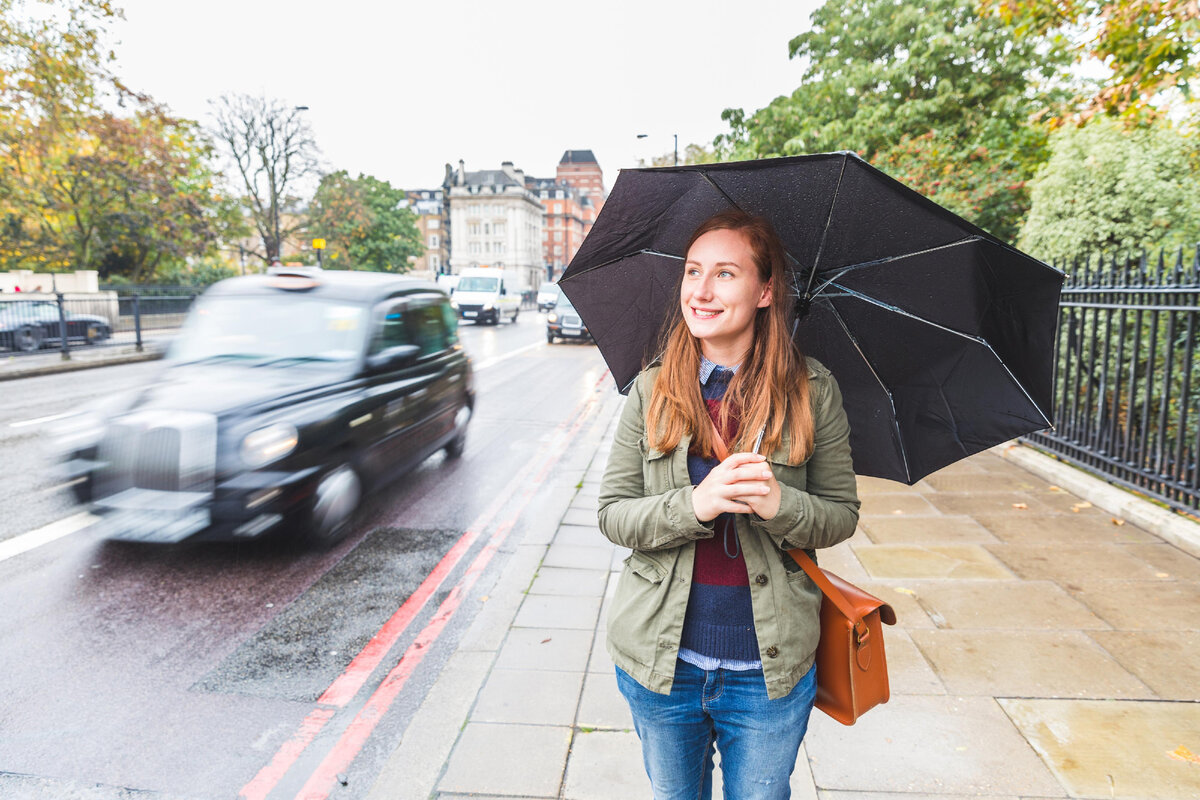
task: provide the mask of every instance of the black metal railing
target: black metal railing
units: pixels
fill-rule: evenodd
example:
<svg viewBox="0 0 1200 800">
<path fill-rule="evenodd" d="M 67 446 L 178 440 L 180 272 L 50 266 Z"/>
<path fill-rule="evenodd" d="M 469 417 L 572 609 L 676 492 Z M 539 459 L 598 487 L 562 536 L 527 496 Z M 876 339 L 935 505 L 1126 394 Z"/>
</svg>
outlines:
<svg viewBox="0 0 1200 800">
<path fill-rule="evenodd" d="M 1064 266 L 1067 276 L 1062 293 L 1053 385 L 1055 389 L 1054 430 L 1028 437 L 1029 443 L 1180 510 L 1196 512 L 1200 507 L 1200 368 L 1194 364 L 1195 339 L 1200 320 L 1200 250 L 1193 254 L 1156 257 L 1098 258 Z"/>
<path fill-rule="evenodd" d="M 177 294 L 165 295 L 154 293 L 146 295 L 137 287 L 122 287 L 117 291 L 103 291 L 96 293 L 18 293 L 0 295 L 0 352 L 3 356 L 44 354 L 59 351 L 64 358 L 70 358 L 71 351 L 80 347 L 132 346 L 141 351 L 147 335 L 172 335 L 181 325 L 199 290 L 187 288 Z"/>
</svg>

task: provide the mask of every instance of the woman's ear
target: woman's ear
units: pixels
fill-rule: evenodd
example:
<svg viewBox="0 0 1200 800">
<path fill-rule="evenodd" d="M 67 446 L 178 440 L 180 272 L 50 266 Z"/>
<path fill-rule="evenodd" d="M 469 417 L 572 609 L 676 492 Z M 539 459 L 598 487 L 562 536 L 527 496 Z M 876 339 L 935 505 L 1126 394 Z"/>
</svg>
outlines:
<svg viewBox="0 0 1200 800">
<path fill-rule="evenodd" d="M 772 301 L 772 285 L 771 281 L 768 281 L 757 304 L 756 308 L 762 308 L 769 307 Z"/>
</svg>

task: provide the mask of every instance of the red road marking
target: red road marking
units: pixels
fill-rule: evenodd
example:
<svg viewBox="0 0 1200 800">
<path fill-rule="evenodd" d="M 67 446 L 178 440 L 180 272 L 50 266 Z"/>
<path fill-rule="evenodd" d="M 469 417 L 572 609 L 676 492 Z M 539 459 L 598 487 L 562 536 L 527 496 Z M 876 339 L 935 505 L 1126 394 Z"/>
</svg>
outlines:
<svg viewBox="0 0 1200 800">
<path fill-rule="evenodd" d="M 489 507 L 471 525 L 403 605 L 384 625 L 317 700 L 322 706 L 310 712 L 294 735 L 283 744 L 272 759 L 238 794 L 246 800 L 265 800 L 334 714 L 356 694 L 383 658 L 510 497 L 538 462 L 530 461 L 508 483 Z M 415 667 L 457 609 L 463 593 L 472 586 L 533 495 L 533 487 L 522 494 L 516 513 L 497 528 L 491 540 L 440 606 L 438 612 L 372 696 L 330 754 L 306 784 L 302 794 L 322 775 L 325 764 L 345 758 L 348 766 Z M 609 374 L 605 371 L 595 385 L 592 397 L 582 402 L 568 419 L 574 419 L 562 442 L 552 448 L 533 482 L 534 488 L 543 479 L 596 404 L 594 392 Z M 387 686 L 397 682 L 393 678 L 420 642 L 420 657 L 413 660 L 369 726 L 362 730 L 362 741 L 353 746 L 347 740 L 359 719 Z M 329 787 L 336 779 L 336 770 L 327 777 Z M 322 794 L 313 796 L 328 797 L 328 786 Z M 569 425 L 565 422 L 557 426 L 561 430 Z"/>
<path fill-rule="evenodd" d="M 530 486 L 524 492 L 514 513 L 502 523 L 439 608 L 434 617 L 416 638 L 353 720 L 337 743 L 302 788 L 296 800 L 326 800 L 340 773 L 345 771 L 357 756 L 373 731 L 417 667 L 460 606 L 462 600 L 499 548 L 534 495 L 537 486 L 546 476 L 589 414 L 596 401 L 593 396 L 572 426 L 561 447 L 556 447 L 542 465 Z"/>
</svg>

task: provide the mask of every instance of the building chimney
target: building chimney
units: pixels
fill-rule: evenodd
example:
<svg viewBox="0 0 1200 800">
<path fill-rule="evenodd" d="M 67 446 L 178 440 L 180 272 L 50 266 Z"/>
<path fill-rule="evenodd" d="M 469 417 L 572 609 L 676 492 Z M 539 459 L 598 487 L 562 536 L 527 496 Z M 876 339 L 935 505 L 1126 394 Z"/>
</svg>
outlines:
<svg viewBox="0 0 1200 800">
<path fill-rule="evenodd" d="M 505 161 L 501 163 L 501 168 L 504 173 L 511 178 L 515 178 L 515 173 L 514 169 L 513 162 L 509 161 Z"/>
</svg>

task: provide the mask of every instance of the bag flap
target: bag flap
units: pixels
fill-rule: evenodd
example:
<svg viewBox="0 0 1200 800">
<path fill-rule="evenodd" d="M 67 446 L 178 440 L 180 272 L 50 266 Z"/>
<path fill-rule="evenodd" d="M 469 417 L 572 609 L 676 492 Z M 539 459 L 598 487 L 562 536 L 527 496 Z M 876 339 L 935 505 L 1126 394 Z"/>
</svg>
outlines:
<svg viewBox="0 0 1200 800">
<path fill-rule="evenodd" d="M 865 616 L 878 609 L 882 623 L 893 626 L 897 620 L 894 610 L 889 604 L 841 578 L 828 570 L 824 570 L 824 574 L 837 589 L 841 591 L 845 598 L 860 615 Z"/>
</svg>

